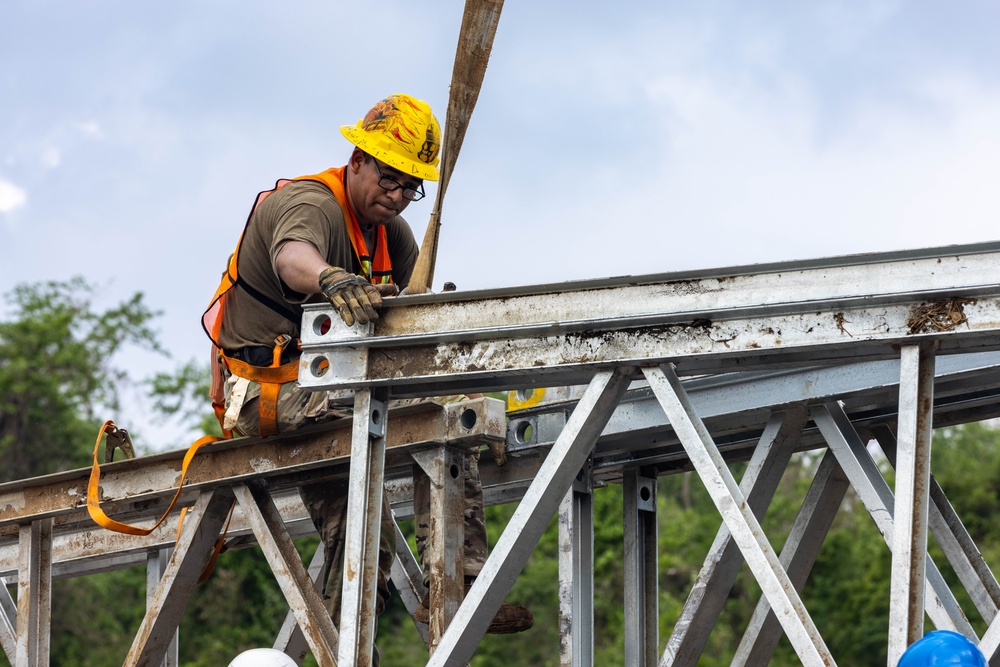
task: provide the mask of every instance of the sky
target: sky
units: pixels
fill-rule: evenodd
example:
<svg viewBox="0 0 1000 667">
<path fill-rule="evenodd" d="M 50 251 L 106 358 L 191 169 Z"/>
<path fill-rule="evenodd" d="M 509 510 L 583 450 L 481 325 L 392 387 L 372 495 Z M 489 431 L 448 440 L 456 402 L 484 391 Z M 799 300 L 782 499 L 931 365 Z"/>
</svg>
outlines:
<svg viewBox="0 0 1000 667">
<path fill-rule="evenodd" d="M 450 280 L 461 290 L 506 287 L 1000 240 L 1000 4 L 986 1 L 824 0 L 603 2 L 510 0 L 504 5 L 486 78 L 445 198 L 435 286 Z M 0 295 L 20 284 L 83 277 L 98 287 L 95 308 L 108 308 L 139 292 L 160 315 L 153 324 L 171 357 L 131 349 L 118 359 L 136 380 L 209 354 L 199 320 L 243 226 L 255 194 L 282 179 L 345 164 L 351 150 L 338 126 L 355 124 L 378 99 L 400 92 L 427 100 L 443 124 L 463 2 L 186 0 L 133 2 L 124 0 L 4 0 L 0 12 Z M 177 432 L 150 417 L 148 407 L 135 391 L 115 419 L 155 448 L 179 445 Z M 424 236 L 435 186 L 427 183 L 428 197 L 405 211 L 418 240 Z"/>
</svg>

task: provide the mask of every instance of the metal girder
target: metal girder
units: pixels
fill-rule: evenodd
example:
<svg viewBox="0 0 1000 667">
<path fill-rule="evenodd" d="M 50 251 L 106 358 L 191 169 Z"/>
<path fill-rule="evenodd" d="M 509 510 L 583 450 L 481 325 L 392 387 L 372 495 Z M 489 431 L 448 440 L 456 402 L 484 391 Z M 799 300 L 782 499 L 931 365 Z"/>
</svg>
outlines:
<svg viewBox="0 0 1000 667">
<path fill-rule="evenodd" d="M 592 282 L 578 289 L 568 286 L 552 292 L 452 295 L 431 301 L 396 299 L 372 328 L 346 327 L 328 304 L 305 307 L 299 383 L 315 390 L 391 385 L 396 394 L 452 393 L 469 388 L 511 388 L 584 382 L 596 369 L 621 364 L 644 366 L 671 360 L 682 374 L 759 366 L 893 357 L 899 345 L 933 341 L 939 352 L 997 349 L 1000 330 L 1000 286 L 996 282 L 1000 245 L 986 245 L 803 263 L 776 264 L 753 272 L 630 278 L 629 284 Z"/>
<path fill-rule="evenodd" d="M 342 640 L 339 644 L 337 664 L 365 667 L 371 664 L 375 629 L 375 600 L 376 596 L 381 509 L 382 511 L 388 393 L 383 389 L 357 391 L 355 398 L 345 539 L 342 598 L 339 628 Z"/>
<path fill-rule="evenodd" d="M 19 572 L 24 574 L 18 578 L 16 643 L 13 667 L 44 667 L 48 665 L 50 648 L 51 584 L 51 542 L 53 522 L 51 518 L 44 518 L 20 527 L 20 555 Z"/>
<path fill-rule="evenodd" d="M 429 479 L 430 497 L 428 540 L 425 546 L 429 581 L 429 649 L 432 654 L 436 648 L 442 635 L 454 616 L 464 595 L 464 533 L 465 487 L 463 470 L 466 452 L 448 447 L 442 447 L 435 450 L 423 450 L 412 454 L 415 462 Z"/>
<path fill-rule="evenodd" d="M 344 419 L 284 435 L 267 438 L 245 438 L 209 444 L 202 447 L 189 465 L 182 502 L 191 503 L 200 490 L 251 479 L 281 476 L 288 478 L 290 473 L 311 471 L 339 462 L 347 462 L 350 456 L 352 420 Z M 484 442 L 505 439 L 504 402 L 491 398 L 478 398 L 456 405 L 438 405 L 430 402 L 392 411 L 386 444 L 387 449 L 403 449 L 432 444 L 462 443 L 474 438 Z M 86 512 L 86 491 L 90 467 L 0 485 L 0 540 L 8 535 L 16 539 L 17 525 L 42 517 L 59 517 L 61 526 L 73 520 L 93 525 Z M 151 517 L 164 508 L 155 505 L 154 501 L 163 500 L 163 507 L 176 490 L 185 449 L 101 465 L 101 502 L 109 516 L 121 511 L 137 517 L 136 506 L 141 504 Z"/>
<path fill-rule="evenodd" d="M 930 346 L 907 345 L 902 348 L 897 457 L 891 575 L 888 655 L 890 664 L 895 664 L 909 645 L 924 635 L 924 596 L 927 553 L 927 535 L 934 379 L 934 352 Z"/>
<path fill-rule="evenodd" d="M 678 434 L 691 462 L 705 486 L 768 601 L 776 611 L 787 636 L 800 659 L 806 667 L 828 667 L 835 662 L 772 548 L 768 542 L 758 521 L 748 506 L 746 499 L 733 478 L 706 428 L 692 407 L 676 374 L 670 366 L 642 369 L 645 376 Z"/>
<path fill-rule="evenodd" d="M 637 468 L 626 472 L 623 482 L 623 497 L 625 610 L 624 625 L 626 630 L 625 653 L 625 664 L 640 667 L 653 667 L 657 663 L 658 641 L 658 569 L 656 486 L 656 476 L 646 476 Z"/>
<path fill-rule="evenodd" d="M 301 665 L 310 649 L 304 633 L 296 620 L 296 609 L 291 606 L 274 641 L 272 647 L 285 653 Z M 318 593 L 320 592 L 317 583 L 321 575 L 324 563 L 325 545 L 320 541 L 317 546 L 306 572 L 308 578 L 314 585 Z"/>
<path fill-rule="evenodd" d="M 403 534 L 394 519 L 396 535 L 396 544 L 397 554 L 393 561 L 391 572 L 392 581 L 408 612 L 412 617 L 420 603 L 430 593 L 423 583 L 423 574 Z M 430 646 L 428 625 L 414 621 L 414 625 L 425 645 Z"/>
<path fill-rule="evenodd" d="M 559 622 L 560 638 L 559 655 L 560 667 L 593 667 L 594 659 L 594 519 L 592 465 L 588 461 L 581 470 L 560 504 L 558 528 L 559 606 Z"/>
</svg>

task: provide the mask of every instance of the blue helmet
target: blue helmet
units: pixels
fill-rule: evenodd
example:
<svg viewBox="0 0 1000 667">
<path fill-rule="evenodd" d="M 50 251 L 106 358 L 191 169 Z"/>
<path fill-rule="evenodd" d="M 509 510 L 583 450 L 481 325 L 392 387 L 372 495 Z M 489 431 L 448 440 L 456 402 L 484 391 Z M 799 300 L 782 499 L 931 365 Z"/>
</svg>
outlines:
<svg viewBox="0 0 1000 667">
<path fill-rule="evenodd" d="M 987 663 L 983 655 L 976 645 L 964 636 L 956 632 L 948 630 L 931 631 L 910 646 L 904 653 L 898 663 L 897 667 L 931 667 L 935 666 L 972 667 L 987 667 Z"/>
</svg>

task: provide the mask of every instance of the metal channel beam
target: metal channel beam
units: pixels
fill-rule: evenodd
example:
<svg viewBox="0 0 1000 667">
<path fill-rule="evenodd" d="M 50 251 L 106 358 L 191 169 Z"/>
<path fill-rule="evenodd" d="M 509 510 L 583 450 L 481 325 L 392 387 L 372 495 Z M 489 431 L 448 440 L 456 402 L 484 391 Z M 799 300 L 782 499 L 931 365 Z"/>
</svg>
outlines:
<svg viewBox="0 0 1000 667">
<path fill-rule="evenodd" d="M 653 667 L 657 663 L 658 641 L 658 570 L 656 484 L 656 476 L 645 476 L 638 468 L 626 472 L 623 482 L 624 565 L 625 637 L 625 664 L 640 667 Z"/>
<path fill-rule="evenodd" d="M 484 296 L 451 294 L 449 300 L 417 301 L 397 299 L 369 332 L 344 326 L 328 305 L 308 306 L 304 314 L 300 384 L 317 390 L 392 384 L 395 393 L 450 393 L 465 388 L 517 388 L 575 383 L 589 377 L 595 369 L 619 364 L 646 365 L 671 360 L 682 374 L 729 368 L 895 356 L 894 346 L 932 340 L 941 352 L 997 349 L 1000 326 L 1000 284 L 996 283 L 1000 245 L 987 244 L 958 250 L 942 248 L 924 255 L 891 255 L 778 265 L 748 274 L 721 274 L 710 277 L 675 276 L 630 279 L 630 285 L 589 283 L 587 288 Z M 337 372 L 322 372 L 327 363 Z"/>
<path fill-rule="evenodd" d="M 0 577 L 0 647 L 6 655 L 9 662 L 13 663 L 16 652 L 16 630 L 17 614 L 16 605 L 8 589 L 8 583 L 5 578 Z"/>
<path fill-rule="evenodd" d="M 560 504 L 558 530 L 559 552 L 559 589 L 560 667 L 594 667 L 594 516 L 592 466 L 589 461 L 581 470 L 572 486 Z"/>
<path fill-rule="evenodd" d="M 763 531 L 703 423 L 694 411 L 678 378 L 670 366 L 644 368 L 643 372 L 677 432 L 694 467 L 709 493 L 769 603 L 775 610 L 789 640 L 805 667 L 828 667 L 835 664 L 834 660 L 772 548 L 764 536 Z"/>
<path fill-rule="evenodd" d="M 380 518 L 382 513 L 388 392 L 383 389 L 358 391 L 355 396 L 354 414 L 344 554 L 343 588 L 339 629 L 342 637 L 338 650 L 337 664 L 365 667 L 371 664 L 375 630 L 375 603 L 377 583 Z"/>
<path fill-rule="evenodd" d="M 37 520 L 20 528 L 20 560 L 17 601 L 16 647 L 13 667 L 44 667 L 49 664 L 51 599 L 51 539 L 53 522 L 51 518 Z"/>
<path fill-rule="evenodd" d="M 907 647 L 923 636 L 924 622 L 925 564 L 927 560 L 927 534 L 931 453 L 932 416 L 934 385 L 934 352 L 927 346 L 907 345 L 901 350 L 901 374 L 899 408 L 899 436 L 898 440 L 892 556 L 888 655 L 890 664 L 897 662 Z"/>
<path fill-rule="evenodd" d="M 426 550 L 429 573 L 429 647 L 431 654 L 436 648 L 442 635 L 454 616 L 464 595 L 464 566 L 463 559 L 465 498 L 463 468 L 466 452 L 448 447 L 413 452 L 413 459 L 428 479 L 430 488 L 429 497 L 430 505 L 428 539 Z"/>
<path fill-rule="evenodd" d="M 152 600 L 168 563 L 173 552 L 173 548 L 166 548 L 147 553 L 147 581 L 146 592 L 147 600 Z M 175 631 L 173 637 L 168 643 L 164 657 L 159 667 L 179 667 L 179 631 Z"/>
</svg>

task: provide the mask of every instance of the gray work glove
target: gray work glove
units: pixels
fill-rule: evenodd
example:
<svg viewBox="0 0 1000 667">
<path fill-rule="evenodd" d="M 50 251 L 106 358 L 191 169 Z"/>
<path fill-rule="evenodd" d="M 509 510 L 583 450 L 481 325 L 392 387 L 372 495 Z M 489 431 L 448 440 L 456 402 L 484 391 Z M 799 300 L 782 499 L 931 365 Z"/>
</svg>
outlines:
<svg viewBox="0 0 1000 667">
<path fill-rule="evenodd" d="M 382 295 L 379 289 L 359 276 L 349 273 L 340 267 L 329 267 L 321 272 L 319 279 L 320 290 L 337 310 L 347 326 L 353 326 L 355 322 L 366 324 L 379 319 L 376 309 L 382 305 Z M 395 285 L 389 285 L 394 289 Z"/>
</svg>

